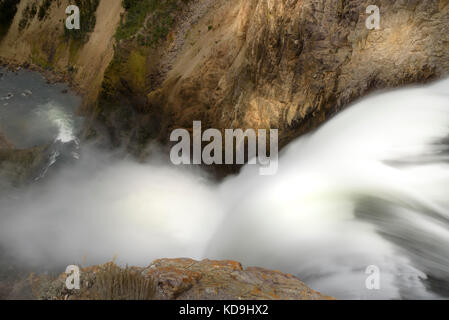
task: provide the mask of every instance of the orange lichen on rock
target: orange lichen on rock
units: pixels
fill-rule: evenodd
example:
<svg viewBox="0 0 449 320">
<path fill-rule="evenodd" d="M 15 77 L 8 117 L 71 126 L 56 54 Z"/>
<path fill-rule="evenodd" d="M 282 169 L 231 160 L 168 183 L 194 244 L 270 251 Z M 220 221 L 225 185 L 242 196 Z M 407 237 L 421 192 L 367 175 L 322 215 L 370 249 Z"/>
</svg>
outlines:
<svg viewBox="0 0 449 320">
<path fill-rule="evenodd" d="M 154 282 L 155 292 L 152 299 L 168 300 L 172 299 L 189 300 L 269 300 L 273 299 L 280 300 L 305 300 L 333 299 L 309 288 L 297 278 L 291 275 L 256 267 L 245 268 L 238 262 L 230 260 L 219 261 L 215 260 L 206 260 L 200 261 L 184 258 L 178 259 L 160 259 L 155 261 L 149 266 L 144 268 L 132 267 L 126 268 L 143 276 L 144 279 Z M 66 275 L 62 275 L 48 287 L 53 288 L 62 287 L 57 293 L 46 294 L 45 297 L 53 299 L 94 299 L 89 288 L 95 287 L 95 274 L 108 268 L 108 264 L 103 266 L 97 266 L 81 269 L 82 286 L 88 283 L 88 287 L 85 291 L 82 287 L 83 294 L 70 296 L 70 291 L 62 289 L 65 283 Z"/>
</svg>

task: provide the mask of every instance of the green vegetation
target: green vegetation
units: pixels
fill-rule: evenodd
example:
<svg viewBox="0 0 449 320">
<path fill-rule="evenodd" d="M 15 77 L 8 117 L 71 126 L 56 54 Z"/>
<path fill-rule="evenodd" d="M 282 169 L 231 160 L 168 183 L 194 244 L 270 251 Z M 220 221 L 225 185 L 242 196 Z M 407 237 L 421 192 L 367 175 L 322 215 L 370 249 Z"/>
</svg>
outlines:
<svg viewBox="0 0 449 320">
<path fill-rule="evenodd" d="M 141 28 L 144 22 L 147 15 L 151 10 L 153 3 L 158 2 L 154 0 L 150 1 L 140 0 L 123 0 L 123 6 L 126 11 L 125 15 L 122 15 L 121 19 L 120 24 L 116 32 L 116 39 L 119 40 L 124 39 L 128 39 L 135 35 Z"/>
<path fill-rule="evenodd" d="M 144 54 L 139 50 L 138 50 L 131 52 L 131 53 L 128 60 L 128 68 L 134 76 L 133 83 L 133 87 L 140 88 L 144 91 L 145 85 L 145 80 L 146 62 L 146 58 Z"/>
<path fill-rule="evenodd" d="M 138 271 L 127 267 L 123 269 L 112 263 L 106 265 L 101 271 L 97 272 L 96 277 L 95 284 L 93 285 L 92 292 L 93 299 L 100 300 L 150 300 L 154 298 L 156 291 L 156 287 L 154 281 L 145 277 Z"/>
<path fill-rule="evenodd" d="M 51 65 L 48 60 L 46 56 L 41 54 L 41 51 L 38 45 L 33 45 L 31 49 L 31 62 L 39 66 L 44 69 L 50 69 L 51 67 Z"/>
<path fill-rule="evenodd" d="M 143 46 L 154 46 L 158 44 L 160 40 L 165 39 L 175 20 L 177 10 L 180 2 L 186 3 L 191 0 L 123 0 L 123 5 L 126 10 L 126 14 L 122 16 L 119 28 L 117 29 L 116 36 L 117 40 L 137 38 L 139 44 Z"/>
<path fill-rule="evenodd" d="M 69 63 L 72 65 L 75 61 L 78 54 L 84 43 L 87 42 L 90 33 L 94 30 L 96 23 L 96 12 L 99 4 L 99 0 L 75 0 L 74 3 L 80 10 L 80 29 L 74 29 L 70 30 L 64 27 L 64 35 L 65 39 L 69 41 Z"/>
<path fill-rule="evenodd" d="M 152 277 L 144 276 L 139 269 L 126 267 L 122 269 L 113 262 L 104 265 L 83 269 L 80 274 L 80 281 L 81 285 L 80 290 L 67 290 L 65 283 L 65 276 L 48 275 L 32 276 L 30 280 L 33 296 L 40 300 L 63 300 L 67 299 L 74 300 L 149 300 L 154 299 L 156 292 L 156 285 Z"/>
<path fill-rule="evenodd" d="M 187 3 L 191 0 L 122 0 L 126 12 L 122 15 L 120 23 L 117 28 L 115 36 L 118 41 L 113 59 L 106 71 L 102 85 L 101 100 L 100 104 L 103 110 L 106 109 L 112 110 L 118 97 L 122 93 L 129 94 L 130 91 L 135 95 L 140 96 L 144 96 L 151 80 L 148 76 L 148 67 L 147 56 L 151 54 L 151 50 L 159 44 L 161 40 L 166 38 L 175 21 L 176 16 L 183 4 Z M 125 40 L 123 43 L 119 40 Z"/>
<path fill-rule="evenodd" d="M 85 41 L 88 34 L 94 30 L 96 22 L 96 11 L 99 4 L 99 0 L 74 0 L 73 4 L 79 7 L 80 11 L 80 30 L 68 30 L 66 27 L 64 33 L 67 38 L 73 39 L 81 41 Z M 27 21 L 35 15 L 37 10 L 37 16 L 40 21 L 45 19 L 49 13 L 49 9 L 51 5 L 55 0 L 43 0 L 38 10 L 37 8 L 33 8 L 35 4 L 30 8 L 25 9 L 23 17 L 21 23 L 22 28 L 26 27 Z"/>
<path fill-rule="evenodd" d="M 20 0 L 0 0 L 0 40 L 6 35 L 12 22 L 17 11 L 17 5 L 19 4 Z"/>
<path fill-rule="evenodd" d="M 80 29 L 78 30 L 75 29 L 71 30 L 64 28 L 65 36 L 68 38 L 76 40 L 83 42 L 87 39 L 88 34 L 94 30 L 96 23 L 96 11 L 99 4 L 99 0 L 75 0 L 75 5 L 79 7 L 80 11 Z"/>
<path fill-rule="evenodd" d="M 156 51 L 164 44 L 180 15 L 190 0 L 121 0 L 126 11 L 121 17 L 120 23 L 115 34 L 116 41 L 114 56 L 105 73 L 96 109 L 98 118 L 108 126 L 114 129 L 113 143 L 119 145 L 122 138 L 131 135 L 138 145 L 129 147 L 139 149 L 152 137 L 156 137 L 159 124 L 156 120 L 151 126 L 139 128 L 134 125 L 133 119 L 143 112 L 147 115 L 151 107 L 146 105 L 148 92 L 156 88 L 160 79 L 156 71 L 157 57 Z M 157 116 L 148 118 L 157 119 Z"/>
</svg>

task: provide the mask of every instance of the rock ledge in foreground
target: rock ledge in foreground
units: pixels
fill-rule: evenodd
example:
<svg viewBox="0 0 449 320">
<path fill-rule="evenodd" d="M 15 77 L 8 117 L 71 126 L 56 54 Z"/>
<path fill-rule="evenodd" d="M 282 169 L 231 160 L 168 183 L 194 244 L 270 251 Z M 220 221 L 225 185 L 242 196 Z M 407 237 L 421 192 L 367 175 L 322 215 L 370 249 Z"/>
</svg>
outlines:
<svg viewBox="0 0 449 320">
<path fill-rule="evenodd" d="M 211 299 L 216 300 L 308 300 L 333 299 L 309 288 L 302 282 L 292 275 L 256 267 L 243 268 L 240 263 L 233 261 L 219 261 L 209 260 L 197 261 L 185 258 L 179 259 L 162 259 L 154 261 L 150 266 L 143 268 L 132 267 L 127 269 L 138 273 L 146 279 L 153 279 L 155 286 L 151 299 L 166 300 L 207 300 Z M 75 293 L 64 288 L 65 280 L 67 276 L 63 274 L 48 287 L 53 289 L 40 299 L 95 299 L 99 296 L 93 296 L 95 291 L 81 288 L 81 292 Z M 81 270 L 81 287 L 93 288 L 98 274 L 114 265 L 110 263 L 105 265 L 86 268 Z"/>
</svg>

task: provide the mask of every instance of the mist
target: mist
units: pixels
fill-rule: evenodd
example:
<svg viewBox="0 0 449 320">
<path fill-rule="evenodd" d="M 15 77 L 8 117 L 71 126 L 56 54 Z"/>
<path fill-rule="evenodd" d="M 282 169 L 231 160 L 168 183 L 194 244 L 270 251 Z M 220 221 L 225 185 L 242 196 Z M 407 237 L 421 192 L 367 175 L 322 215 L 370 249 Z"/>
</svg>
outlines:
<svg viewBox="0 0 449 320">
<path fill-rule="evenodd" d="M 215 187 L 200 175 L 171 168 L 156 164 L 139 164 L 133 161 L 119 160 L 112 156 L 98 152 L 89 147 L 84 147 L 81 152 L 82 156 L 78 163 L 61 171 L 49 181 L 23 191 L 18 202 L 15 198 L 5 205 L 0 228 L 0 242 L 8 245 L 8 251 L 12 250 L 17 253 L 16 257 L 35 265 L 67 264 L 84 262 L 90 264 L 107 262 L 117 256 L 118 260 L 129 264 L 146 265 L 156 258 L 186 256 L 200 259 L 204 254 L 205 244 L 217 227 L 222 209 L 216 199 Z"/>
<path fill-rule="evenodd" d="M 145 164 L 122 159 L 89 145 L 82 145 L 79 160 L 48 176 L 44 182 L 33 184 L 4 197 L 0 217 L 0 244 L 19 262 L 27 265 L 56 266 L 103 263 L 117 257 L 118 263 L 144 266 L 159 258 L 182 257 L 238 260 L 244 264 L 275 269 L 295 274 L 312 288 L 340 298 L 439 298 L 449 293 L 449 196 L 448 136 L 449 131 L 449 79 L 430 86 L 409 88 L 375 94 L 354 104 L 309 135 L 299 138 L 281 152 L 277 176 L 259 176 L 257 167 L 247 166 L 238 174 L 218 183 L 194 166 L 177 167 L 169 164 L 169 155 L 160 154 L 158 159 L 149 159 Z M 366 267 L 377 265 L 381 271 L 381 291 L 367 291 L 365 287 Z M 430 279 L 439 279 L 437 287 Z"/>
</svg>

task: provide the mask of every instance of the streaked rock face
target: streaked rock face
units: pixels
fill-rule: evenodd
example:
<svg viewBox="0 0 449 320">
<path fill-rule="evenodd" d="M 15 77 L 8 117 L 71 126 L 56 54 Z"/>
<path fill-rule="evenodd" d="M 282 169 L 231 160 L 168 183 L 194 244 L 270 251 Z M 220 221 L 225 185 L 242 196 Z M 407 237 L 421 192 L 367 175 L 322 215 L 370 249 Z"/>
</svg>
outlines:
<svg viewBox="0 0 449 320">
<path fill-rule="evenodd" d="M 365 25 L 368 15 L 365 10 L 373 1 L 269 0 L 221 1 L 210 10 L 194 29 L 161 87 L 148 95 L 149 107 L 163 111 L 161 137 L 162 141 L 171 129 L 181 126 L 188 128 L 193 120 L 199 120 L 213 128 L 279 128 L 281 141 L 285 144 L 296 136 L 314 128 L 349 103 L 372 90 L 422 82 L 448 75 L 449 69 L 449 1 L 394 1 L 384 0 L 375 2 L 380 8 L 380 30 L 368 30 Z M 213 30 L 207 31 L 207 25 L 211 25 Z"/>
</svg>

